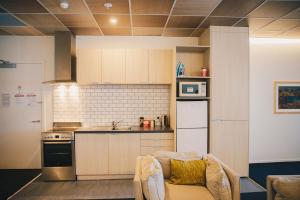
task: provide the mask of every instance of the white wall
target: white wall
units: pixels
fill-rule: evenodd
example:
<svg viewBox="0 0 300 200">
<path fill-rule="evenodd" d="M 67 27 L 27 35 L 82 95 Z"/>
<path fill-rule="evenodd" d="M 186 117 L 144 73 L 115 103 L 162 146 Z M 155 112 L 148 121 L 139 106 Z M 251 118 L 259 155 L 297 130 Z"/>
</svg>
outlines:
<svg viewBox="0 0 300 200">
<path fill-rule="evenodd" d="M 270 40 L 266 43 L 267 40 L 250 40 L 250 142 L 250 163 L 265 162 L 290 161 L 300 161 L 300 114 L 273 114 L 273 97 L 273 83 L 277 80 L 296 80 L 300 81 L 300 41 L 294 41 L 287 43 L 281 40 Z"/>
</svg>

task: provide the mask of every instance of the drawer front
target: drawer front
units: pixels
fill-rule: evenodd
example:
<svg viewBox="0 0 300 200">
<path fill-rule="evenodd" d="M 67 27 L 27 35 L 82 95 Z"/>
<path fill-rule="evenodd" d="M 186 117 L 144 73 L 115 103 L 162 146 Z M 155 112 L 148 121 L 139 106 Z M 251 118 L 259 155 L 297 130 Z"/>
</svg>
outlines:
<svg viewBox="0 0 300 200">
<path fill-rule="evenodd" d="M 145 155 L 152 154 L 157 151 L 174 151 L 174 146 L 167 146 L 163 147 L 141 147 L 141 155 Z"/>
<path fill-rule="evenodd" d="M 172 133 L 142 133 L 141 135 L 141 139 L 154 139 L 152 140 L 161 139 L 174 139 L 174 134 Z"/>
<path fill-rule="evenodd" d="M 160 141 L 159 144 L 160 142 L 160 147 L 170 147 L 174 146 L 174 140 L 173 139 L 171 140 L 160 140 Z"/>
<path fill-rule="evenodd" d="M 141 146 L 144 147 L 159 147 L 160 145 L 160 140 L 158 140 L 160 139 L 156 140 L 151 139 L 153 140 L 146 139 L 148 140 L 141 140 Z"/>
</svg>

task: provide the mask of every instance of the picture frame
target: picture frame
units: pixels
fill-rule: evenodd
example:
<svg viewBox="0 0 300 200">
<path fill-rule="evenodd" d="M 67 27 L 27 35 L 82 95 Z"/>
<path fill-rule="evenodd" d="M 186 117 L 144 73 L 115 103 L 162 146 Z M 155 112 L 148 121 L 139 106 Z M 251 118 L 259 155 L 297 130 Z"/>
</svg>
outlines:
<svg viewBox="0 0 300 200">
<path fill-rule="evenodd" d="M 277 114 L 300 114 L 300 81 L 275 81 L 274 84 L 274 113 Z"/>
</svg>

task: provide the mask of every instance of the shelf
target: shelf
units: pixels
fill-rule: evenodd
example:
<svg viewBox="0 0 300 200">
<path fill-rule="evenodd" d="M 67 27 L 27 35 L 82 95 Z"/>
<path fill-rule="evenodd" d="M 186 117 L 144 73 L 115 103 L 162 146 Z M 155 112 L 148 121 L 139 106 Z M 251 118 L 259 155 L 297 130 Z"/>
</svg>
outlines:
<svg viewBox="0 0 300 200">
<path fill-rule="evenodd" d="M 180 76 L 175 78 L 180 79 L 209 79 L 212 77 L 208 76 L 204 77 L 200 76 Z"/>
<path fill-rule="evenodd" d="M 177 51 L 182 52 L 204 52 L 210 48 L 210 46 L 205 46 L 195 45 L 191 45 L 189 46 L 176 46 L 176 51 L 179 52 Z"/>
<path fill-rule="evenodd" d="M 208 100 L 211 98 L 209 97 L 176 97 L 176 100 Z"/>
</svg>

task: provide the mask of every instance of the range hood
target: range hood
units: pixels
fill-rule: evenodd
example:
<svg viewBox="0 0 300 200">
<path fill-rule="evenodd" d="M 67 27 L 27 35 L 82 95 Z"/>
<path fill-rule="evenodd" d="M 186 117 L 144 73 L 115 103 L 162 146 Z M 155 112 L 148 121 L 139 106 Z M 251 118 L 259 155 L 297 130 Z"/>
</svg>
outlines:
<svg viewBox="0 0 300 200">
<path fill-rule="evenodd" d="M 75 56 L 76 48 L 76 41 L 74 37 L 70 32 L 64 31 L 58 31 L 60 32 L 55 32 L 55 75 L 54 80 L 43 82 L 47 84 L 64 83 L 69 83 L 76 82 L 76 54 Z"/>
</svg>

